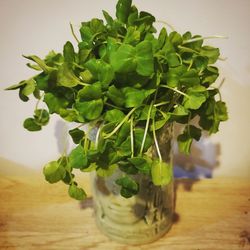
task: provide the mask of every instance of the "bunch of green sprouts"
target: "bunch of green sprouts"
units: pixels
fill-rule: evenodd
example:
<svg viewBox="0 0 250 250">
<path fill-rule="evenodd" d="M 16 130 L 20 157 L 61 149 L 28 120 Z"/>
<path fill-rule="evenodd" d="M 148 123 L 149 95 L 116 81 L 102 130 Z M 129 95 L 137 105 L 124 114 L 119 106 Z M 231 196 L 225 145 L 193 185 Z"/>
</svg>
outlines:
<svg viewBox="0 0 250 250">
<path fill-rule="evenodd" d="M 63 53 L 50 52 L 44 59 L 34 55 L 25 57 L 34 63 L 26 65 L 39 72 L 36 75 L 15 85 L 8 88 L 8 90 L 18 89 L 21 100 L 28 101 L 31 94 L 39 100 L 32 117 L 25 119 L 23 126 L 30 131 L 38 131 L 49 122 L 50 115 L 57 114 L 69 123 L 79 123 L 77 127 L 68 132 L 77 146 L 68 154 L 63 154 L 58 160 L 47 163 L 43 170 L 46 180 L 51 183 L 62 181 L 69 186 L 69 196 L 81 200 L 86 197 L 85 191 L 79 187 L 74 178 L 73 170 L 78 169 L 83 172 L 96 171 L 99 176 L 105 177 L 111 175 L 118 168 L 125 174 L 115 182 L 121 187 L 121 195 L 128 198 L 138 193 L 140 187 L 133 175 L 140 174 L 149 176 L 155 185 L 166 185 L 172 180 L 172 170 L 170 164 L 163 162 L 156 134 L 165 126 L 174 122 L 184 124 L 186 129 L 177 137 L 180 151 L 188 154 L 193 140 L 199 140 L 203 130 L 213 133 L 217 132 L 221 121 L 227 120 L 227 111 L 225 103 L 221 99 L 220 90 L 212 85 L 219 76 L 218 69 L 213 65 L 219 57 L 219 49 L 203 44 L 204 38 L 198 35 L 193 36 L 189 31 L 182 35 L 174 31 L 168 33 L 166 28 L 162 28 L 158 36 L 154 27 L 155 17 L 144 11 L 139 12 L 130 0 L 119 0 L 116 7 L 116 18 L 111 17 L 107 12 L 103 11 L 105 21 L 95 18 L 88 22 L 82 22 L 80 30 L 81 40 L 77 37 L 71 25 L 72 32 L 78 44 L 77 51 L 69 40 L 64 46 Z M 83 124 L 88 124 L 89 132 L 93 128 L 97 129 L 96 140 L 91 142 L 89 133 L 82 129 Z M 151 159 L 147 153 L 151 146 L 155 148 L 158 155 L 157 159 Z M 45 102 L 48 109 L 42 109 L 38 106 L 41 101 Z M 193 125 L 192 120 L 198 118 L 198 125 Z"/>
</svg>

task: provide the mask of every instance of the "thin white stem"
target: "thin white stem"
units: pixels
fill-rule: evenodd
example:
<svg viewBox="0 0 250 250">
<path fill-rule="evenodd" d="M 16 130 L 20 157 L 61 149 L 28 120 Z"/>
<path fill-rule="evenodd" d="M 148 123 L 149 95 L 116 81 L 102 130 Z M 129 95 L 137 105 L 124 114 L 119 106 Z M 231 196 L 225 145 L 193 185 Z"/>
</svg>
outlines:
<svg viewBox="0 0 250 250">
<path fill-rule="evenodd" d="M 95 143 L 95 147 L 97 150 L 98 146 L 99 140 L 101 128 L 101 126 L 99 126 L 99 127 L 96 134 Z"/>
<path fill-rule="evenodd" d="M 151 112 L 153 106 L 153 102 L 152 102 L 149 108 L 149 110 L 147 116 L 146 126 L 145 127 L 144 134 L 140 150 L 140 155 L 142 155 L 144 147 L 144 145 L 145 143 L 148 130 L 150 118 Z"/>
<path fill-rule="evenodd" d="M 165 101 L 167 102 L 163 102 L 155 104 L 154 103 L 154 107 L 157 107 L 162 106 L 169 103 L 170 102 Z"/>
<path fill-rule="evenodd" d="M 162 158 L 158 143 L 155 131 L 155 120 L 153 117 L 153 136 L 155 145 L 159 159 L 160 162 L 162 162 Z"/>
<path fill-rule="evenodd" d="M 173 91 L 178 93 L 186 97 L 188 97 L 188 95 L 183 92 L 179 90 L 166 85 L 160 85 L 160 87 L 162 87 L 173 90 Z"/>
<path fill-rule="evenodd" d="M 126 122 L 136 109 L 137 108 L 133 108 L 124 118 L 116 128 L 110 133 L 105 136 L 104 139 L 106 139 L 110 137 L 116 133 L 124 123 L 125 122 Z"/>
<path fill-rule="evenodd" d="M 185 41 L 184 40 L 182 44 L 185 44 L 194 42 L 202 40 L 213 39 L 228 39 L 228 37 L 224 36 L 215 35 L 213 36 L 201 37 L 193 38 Z"/>
<path fill-rule="evenodd" d="M 134 142 L 133 127 L 133 114 L 130 121 L 130 130 L 131 144 L 131 158 L 135 157 L 134 156 Z"/>
</svg>

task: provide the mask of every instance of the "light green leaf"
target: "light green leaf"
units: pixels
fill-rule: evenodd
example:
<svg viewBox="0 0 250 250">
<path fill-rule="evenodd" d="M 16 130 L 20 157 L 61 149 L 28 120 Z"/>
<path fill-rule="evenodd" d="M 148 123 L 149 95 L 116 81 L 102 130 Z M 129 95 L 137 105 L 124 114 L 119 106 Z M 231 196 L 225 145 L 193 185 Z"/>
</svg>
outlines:
<svg viewBox="0 0 250 250">
<path fill-rule="evenodd" d="M 115 164 L 110 165 L 108 168 L 97 168 L 96 173 L 97 171 L 98 176 L 102 177 L 106 177 L 110 176 L 114 173 L 117 168 L 117 165 Z"/>
<path fill-rule="evenodd" d="M 126 35 L 123 42 L 127 44 L 133 45 L 133 46 L 137 45 L 140 40 L 140 35 L 141 35 L 139 31 L 133 26 L 129 26 L 131 27 L 128 27 Z"/>
<path fill-rule="evenodd" d="M 153 184 L 157 186 L 161 186 L 168 185 L 171 181 L 173 177 L 172 168 L 172 166 L 171 165 L 166 163 L 167 162 L 160 162 L 159 160 L 155 160 L 152 164 L 151 172 Z"/>
<path fill-rule="evenodd" d="M 69 87 L 69 88 L 77 86 L 79 84 L 81 84 L 80 80 L 76 76 L 70 67 L 69 64 L 65 63 L 58 67 L 57 81 L 58 85 L 64 86 L 65 87 Z"/>
<path fill-rule="evenodd" d="M 37 56 L 33 55 L 29 56 L 24 56 L 24 55 L 22 56 L 28 59 L 33 61 L 38 64 L 38 65 L 44 72 L 48 73 L 56 69 L 53 69 L 55 68 L 50 67 L 47 65 L 46 64 L 44 61 Z"/>
<path fill-rule="evenodd" d="M 80 145 L 77 146 L 77 147 L 73 149 L 69 155 L 69 164 L 72 168 L 81 169 L 87 168 L 89 166 L 87 156 L 84 151 L 83 147 Z"/>
<path fill-rule="evenodd" d="M 74 48 L 71 42 L 67 41 L 65 45 L 64 46 L 63 53 L 65 62 L 70 63 L 68 64 L 72 64 L 75 60 L 75 53 Z"/>
<path fill-rule="evenodd" d="M 149 76 L 154 73 L 154 59 L 153 55 L 152 46 L 151 42 L 147 41 L 143 41 L 136 46 L 136 57 L 137 65 L 136 69 L 137 73 L 143 76 Z"/>
<path fill-rule="evenodd" d="M 99 118 L 103 110 L 103 103 L 102 99 L 99 99 L 90 101 L 82 102 L 76 102 L 75 107 L 76 109 L 79 113 L 81 115 L 86 119 L 90 121 Z"/>
<path fill-rule="evenodd" d="M 50 113 L 57 113 L 59 112 L 61 108 L 65 108 L 67 107 L 69 103 L 66 99 L 62 97 L 58 97 L 51 93 L 46 93 L 44 97 L 44 101 L 47 105 Z"/>
<path fill-rule="evenodd" d="M 73 183 L 74 184 L 69 185 L 68 193 L 70 197 L 71 197 L 77 200 L 82 200 L 86 199 L 87 196 L 84 190 L 83 189 L 78 187 Z"/>
<path fill-rule="evenodd" d="M 155 89 L 143 90 L 141 88 L 141 90 L 130 87 L 126 87 L 122 89 L 122 90 L 125 96 L 125 107 L 129 108 L 133 107 L 137 107 L 141 105 L 145 99 L 153 93 L 155 92 Z"/>
<path fill-rule="evenodd" d="M 26 96 L 28 96 L 34 92 L 36 87 L 36 83 L 34 79 L 30 79 L 26 81 L 25 80 L 26 85 L 22 87 L 21 88 L 22 94 Z"/>
<path fill-rule="evenodd" d="M 207 58 L 209 59 L 208 62 L 210 64 L 212 64 L 216 62 L 220 55 L 220 52 L 218 48 L 216 48 L 209 46 L 203 46 L 200 51 L 200 55 L 203 56 L 209 57 Z"/>
<path fill-rule="evenodd" d="M 50 116 L 49 118 L 49 114 L 47 110 L 43 109 L 36 109 L 35 112 L 34 116 L 35 120 L 35 122 L 39 125 L 44 126 L 48 124 Z"/>
<path fill-rule="evenodd" d="M 77 97 L 79 100 L 80 101 L 89 101 L 99 99 L 102 97 L 102 92 L 101 85 L 99 84 L 94 84 L 92 85 L 83 87 L 79 92 L 78 91 Z"/>
<path fill-rule="evenodd" d="M 128 44 L 123 44 L 116 50 L 118 51 L 112 51 L 110 55 L 110 63 L 113 68 L 115 72 L 122 73 L 126 73 L 134 71 L 136 68 L 137 63 L 136 60 L 136 49 L 132 46 Z"/>
<path fill-rule="evenodd" d="M 110 86 L 108 90 L 107 95 L 112 102 L 116 105 L 119 106 L 123 106 L 124 104 L 125 95 L 124 95 L 120 89 L 118 89 L 114 86 Z"/>
<path fill-rule="evenodd" d="M 118 123 L 122 121 L 124 119 L 125 115 L 123 112 L 117 109 L 113 109 L 108 111 L 107 111 L 104 117 L 104 120 L 108 122 Z"/>
<path fill-rule="evenodd" d="M 55 183 L 61 180 L 65 177 L 66 173 L 66 170 L 56 161 L 52 161 L 45 165 L 43 169 L 43 173 L 45 177 L 46 180 L 50 183 Z"/>
<path fill-rule="evenodd" d="M 100 59 L 100 60 L 95 59 L 91 59 L 85 63 L 85 67 L 91 72 L 92 76 L 98 80 L 103 84 L 105 85 L 109 85 L 113 79 L 114 77 L 114 72 L 112 66 L 107 63 Z"/>
</svg>

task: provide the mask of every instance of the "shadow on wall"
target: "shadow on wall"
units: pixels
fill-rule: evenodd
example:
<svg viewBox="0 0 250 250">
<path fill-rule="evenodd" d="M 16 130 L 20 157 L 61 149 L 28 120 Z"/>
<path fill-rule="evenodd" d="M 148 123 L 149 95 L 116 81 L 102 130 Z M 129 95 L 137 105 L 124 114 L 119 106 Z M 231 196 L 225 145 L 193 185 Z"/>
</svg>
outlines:
<svg viewBox="0 0 250 250">
<path fill-rule="evenodd" d="M 219 166 L 220 145 L 212 142 L 207 136 L 203 136 L 199 142 L 193 142 L 191 153 L 190 155 L 186 155 L 179 153 L 175 145 L 174 156 L 174 174 L 175 178 L 189 178 L 193 179 L 208 178 L 213 178 L 213 170 Z"/>
</svg>

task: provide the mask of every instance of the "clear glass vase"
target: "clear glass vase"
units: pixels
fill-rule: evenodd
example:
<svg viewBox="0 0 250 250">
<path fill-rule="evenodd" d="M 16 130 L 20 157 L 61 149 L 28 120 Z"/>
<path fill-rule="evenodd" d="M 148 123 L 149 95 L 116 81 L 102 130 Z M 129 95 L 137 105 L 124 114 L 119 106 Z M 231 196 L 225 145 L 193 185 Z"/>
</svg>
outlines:
<svg viewBox="0 0 250 250">
<path fill-rule="evenodd" d="M 94 171 L 91 175 L 91 180 L 93 196 L 94 207 L 97 225 L 102 232 L 110 238 L 121 243 L 137 245 L 140 244 L 145 244 L 157 240 L 162 236 L 170 229 L 173 219 L 174 202 L 173 179 L 168 185 L 162 186 L 154 186 L 150 177 L 142 174 L 133 175 L 133 178 L 140 184 L 140 189 L 138 194 L 130 198 L 125 198 L 120 195 L 120 187 L 116 185 L 115 180 L 122 176 L 122 172 L 118 169 L 112 176 L 103 178 L 104 177 L 97 176 Z M 172 166 L 172 126 L 168 125 L 161 129 L 157 134 L 158 141 L 163 161 L 164 161 Z M 148 155 L 152 158 L 158 158 L 156 150 L 153 146 L 148 152 Z"/>
</svg>

